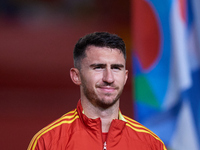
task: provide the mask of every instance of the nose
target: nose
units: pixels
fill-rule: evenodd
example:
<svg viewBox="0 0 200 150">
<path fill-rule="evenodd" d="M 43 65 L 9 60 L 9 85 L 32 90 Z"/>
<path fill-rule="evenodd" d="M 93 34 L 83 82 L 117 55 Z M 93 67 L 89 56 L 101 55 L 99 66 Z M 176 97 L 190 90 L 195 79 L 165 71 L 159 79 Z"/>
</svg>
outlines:
<svg viewBox="0 0 200 150">
<path fill-rule="evenodd" d="M 107 69 L 104 70 L 103 75 L 103 79 L 101 79 L 105 82 L 110 84 L 114 82 L 114 78 L 112 70 L 107 68 Z"/>
</svg>

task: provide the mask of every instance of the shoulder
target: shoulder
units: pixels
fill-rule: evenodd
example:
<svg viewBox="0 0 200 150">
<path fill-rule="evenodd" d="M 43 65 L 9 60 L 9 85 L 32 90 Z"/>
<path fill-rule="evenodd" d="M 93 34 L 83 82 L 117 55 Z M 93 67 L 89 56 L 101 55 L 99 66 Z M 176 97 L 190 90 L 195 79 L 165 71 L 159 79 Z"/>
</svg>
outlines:
<svg viewBox="0 0 200 150">
<path fill-rule="evenodd" d="M 125 117 L 126 122 L 126 126 L 128 130 L 129 134 L 130 137 L 135 139 L 136 138 L 141 141 L 145 143 L 147 143 L 154 146 L 162 148 L 163 150 L 167 150 L 163 142 L 157 135 L 147 128 L 138 122 L 128 117 L 123 115 L 124 119 Z"/>
<path fill-rule="evenodd" d="M 44 145 L 44 142 L 47 147 L 48 143 L 54 142 L 51 140 L 55 140 L 63 137 L 67 137 L 69 133 L 67 131 L 71 130 L 71 128 L 76 119 L 80 118 L 79 117 L 76 109 L 73 110 L 67 113 L 58 119 L 48 125 L 42 129 L 37 133 L 35 135 L 32 139 L 29 145 L 28 150 L 34 150 L 36 146 L 41 145 L 45 146 Z M 60 131 L 65 130 L 66 132 L 62 132 Z M 43 142 L 43 144 L 40 143 Z"/>
<path fill-rule="evenodd" d="M 126 126 L 127 126 L 132 130 L 136 132 L 146 133 L 154 137 L 157 137 L 157 135 L 156 135 L 150 130 L 135 120 L 124 115 L 123 116 L 125 119 L 127 123 L 126 122 Z"/>
</svg>

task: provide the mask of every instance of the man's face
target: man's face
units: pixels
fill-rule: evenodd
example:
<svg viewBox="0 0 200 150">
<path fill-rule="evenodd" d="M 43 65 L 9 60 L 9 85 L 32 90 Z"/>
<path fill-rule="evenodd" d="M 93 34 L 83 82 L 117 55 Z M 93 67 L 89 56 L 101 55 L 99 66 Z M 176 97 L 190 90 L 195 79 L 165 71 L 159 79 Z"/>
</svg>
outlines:
<svg viewBox="0 0 200 150">
<path fill-rule="evenodd" d="M 128 76 L 128 72 L 125 68 L 125 59 L 123 53 L 119 51 L 121 50 L 115 49 L 113 49 L 105 47 L 101 47 L 89 46 L 86 51 L 86 56 L 81 62 L 81 68 L 80 73 L 81 85 L 80 83 L 81 89 L 81 94 L 82 98 L 85 98 L 89 100 L 93 105 L 103 107 L 101 108 L 106 108 L 113 105 L 114 103 L 118 101 L 120 96 L 122 92 Z"/>
</svg>

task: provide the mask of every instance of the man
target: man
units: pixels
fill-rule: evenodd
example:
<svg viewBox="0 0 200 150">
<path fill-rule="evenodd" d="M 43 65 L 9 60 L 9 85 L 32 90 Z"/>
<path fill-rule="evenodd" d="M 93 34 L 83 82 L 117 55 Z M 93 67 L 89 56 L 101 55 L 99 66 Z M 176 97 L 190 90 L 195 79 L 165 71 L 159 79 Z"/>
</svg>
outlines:
<svg viewBox="0 0 200 150">
<path fill-rule="evenodd" d="M 121 114 L 119 107 L 119 99 L 128 76 L 128 72 L 125 65 L 126 61 L 126 52 L 125 45 L 122 39 L 116 35 L 105 32 L 96 32 L 87 35 L 79 39 L 74 49 L 74 67 L 70 71 L 70 75 L 72 80 L 75 84 L 80 86 L 80 98 L 76 109 L 69 112 L 40 131 L 34 136 L 27 150 L 103 150 L 166 150 L 166 148 L 162 141 L 152 132 L 137 122 Z"/>
</svg>

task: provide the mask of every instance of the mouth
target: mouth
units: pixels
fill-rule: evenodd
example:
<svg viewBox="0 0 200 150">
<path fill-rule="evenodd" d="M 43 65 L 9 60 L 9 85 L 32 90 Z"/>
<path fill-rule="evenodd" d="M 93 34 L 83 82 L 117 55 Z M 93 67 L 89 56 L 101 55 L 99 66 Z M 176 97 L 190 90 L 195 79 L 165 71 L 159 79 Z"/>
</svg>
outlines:
<svg viewBox="0 0 200 150">
<path fill-rule="evenodd" d="M 116 87 L 108 86 L 101 86 L 97 88 L 99 88 L 99 89 L 106 93 L 111 93 L 115 91 L 116 90 L 118 89 Z"/>
</svg>

